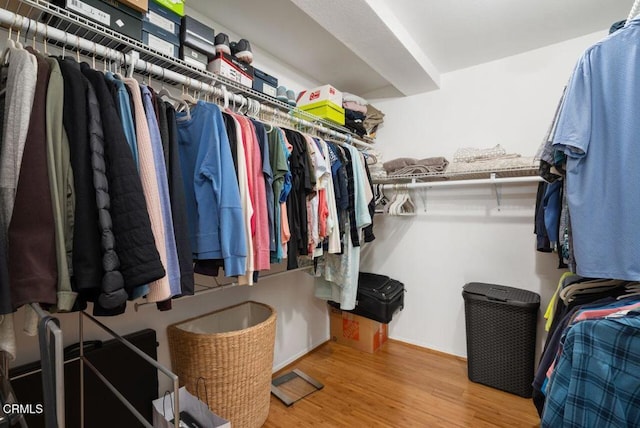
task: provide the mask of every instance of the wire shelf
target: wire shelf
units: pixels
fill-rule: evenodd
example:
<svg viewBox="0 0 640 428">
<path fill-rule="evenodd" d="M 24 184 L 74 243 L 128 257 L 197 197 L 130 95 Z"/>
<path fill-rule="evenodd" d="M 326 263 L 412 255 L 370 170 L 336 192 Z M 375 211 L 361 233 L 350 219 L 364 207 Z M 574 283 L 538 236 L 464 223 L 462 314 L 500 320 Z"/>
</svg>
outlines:
<svg viewBox="0 0 640 428">
<path fill-rule="evenodd" d="M 29 22 L 29 26 L 24 33 L 24 38 L 40 36 L 47 39 L 47 43 L 63 48 L 71 48 L 80 55 L 97 57 L 95 45 L 102 46 L 112 51 L 112 55 L 121 59 L 117 61 L 120 66 L 125 66 L 125 53 L 135 50 L 141 60 L 179 74 L 200 83 L 208 85 L 223 85 L 233 93 L 240 94 L 317 125 L 320 125 L 354 139 L 360 139 L 357 135 L 344 127 L 316 116 L 224 77 L 193 66 L 183 61 L 151 48 L 138 41 L 66 9 L 44 0 L 0 0 L 0 4 L 4 9 L 39 22 L 33 25 Z M 47 37 L 46 25 L 65 32 L 68 36 L 62 41 Z M 86 39 L 94 44 L 94 51 L 83 49 L 76 42 L 78 38 Z M 180 83 L 165 76 L 159 78 L 155 78 L 167 84 L 175 85 Z M 12 26 L 22 26 L 24 17 L 15 21 Z M 147 76 L 151 74 L 139 69 L 140 74 Z M 46 24 L 43 28 L 38 23 Z"/>
<path fill-rule="evenodd" d="M 493 177 L 498 178 L 523 177 L 533 177 L 538 176 L 538 164 L 536 163 L 531 165 L 500 168 L 482 168 L 466 171 L 458 171 L 434 173 L 398 175 L 398 176 L 389 175 L 382 177 L 372 177 L 375 184 L 388 184 L 418 182 L 425 182 L 459 180 L 486 179 Z"/>
</svg>

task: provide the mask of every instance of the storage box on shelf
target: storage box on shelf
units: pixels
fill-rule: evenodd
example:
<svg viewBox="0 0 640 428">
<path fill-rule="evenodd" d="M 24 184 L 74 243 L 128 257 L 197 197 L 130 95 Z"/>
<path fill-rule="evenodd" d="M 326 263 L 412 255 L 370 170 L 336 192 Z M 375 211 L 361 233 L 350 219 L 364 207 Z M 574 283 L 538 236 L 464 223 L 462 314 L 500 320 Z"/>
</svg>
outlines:
<svg viewBox="0 0 640 428">
<path fill-rule="evenodd" d="M 52 3 L 58 6 L 69 10 L 88 19 L 103 25 L 118 33 L 122 34 L 135 40 L 140 41 L 142 32 L 142 13 L 114 0 L 53 0 Z M 74 27 L 70 27 L 68 31 L 72 31 Z"/>
<path fill-rule="evenodd" d="M 128 6 L 143 13 L 146 13 L 148 9 L 148 0 L 118 0 L 119 2 Z"/>
<path fill-rule="evenodd" d="M 216 79 L 212 79 L 211 72 L 180 60 L 174 49 L 168 49 L 163 53 L 144 45 L 141 40 L 142 14 L 138 14 L 140 35 L 131 37 L 131 35 L 95 20 L 92 24 L 87 24 L 88 17 L 72 9 L 68 9 L 68 13 L 58 11 L 60 5 L 64 9 L 71 0 L 54 0 L 50 2 L 25 0 L 24 5 L 31 7 L 19 9 L 15 7 L 7 10 L 23 15 L 27 13 L 40 15 L 40 11 L 50 18 L 46 21 L 49 26 L 69 35 L 69 38 L 58 34 L 54 37 L 49 32 L 49 38 L 56 40 L 62 44 L 66 43 L 69 48 L 77 45 L 77 41 L 83 41 L 80 45 L 84 51 L 90 52 L 92 41 L 98 41 L 98 55 L 106 52 L 109 57 L 116 61 L 123 60 L 113 56 L 117 50 L 127 55 L 132 50 L 138 52 L 140 60 L 163 68 L 168 72 L 180 74 L 184 79 L 176 79 L 176 75 L 162 75 L 162 79 L 169 83 L 184 83 L 196 89 L 201 81 L 207 86 L 217 79 L 217 84 L 224 84 L 231 91 L 247 97 L 251 97 L 286 112 L 293 111 L 294 115 L 307 121 L 316 123 L 341 134 L 350 134 L 349 131 L 332 122 L 277 101 L 272 97 L 252 89 L 253 69 L 242 63 L 236 62 L 234 68 L 242 64 L 242 78 L 238 79 L 237 70 L 235 76 L 225 76 L 221 74 Z M 152 0 L 149 4 L 163 4 L 167 1 L 176 4 L 174 0 Z M 86 0 L 86 3 L 95 2 L 103 6 L 107 4 L 94 0 Z M 233 64 L 232 60 L 226 57 L 225 61 Z M 73 0 L 76 5 L 82 0 Z M 10 0 L 7 4 L 11 5 L 15 0 Z M 105 47 L 110 51 L 102 51 Z M 243 80 L 244 84 L 237 81 Z M 116 3 L 121 7 L 127 7 Z"/>
<path fill-rule="evenodd" d="M 207 55 L 210 60 L 214 58 L 216 54 L 215 49 L 215 34 L 213 29 L 189 16 L 183 16 L 182 18 L 180 32 L 180 41 L 182 45 L 189 47 Z"/>
<path fill-rule="evenodd" d="M 180 35 L 181 17 L 175 13 L 168 9 L 152 1 L 149 4 L 148 12 L 144 16 L 143 20 L 173 34 L 178 39 Z"/>
<path fill-rule="evenodd" d="M 324 101 L 328 101 L 340 108 L 342 108 L 343 96 L 342 92 L 331 85 L 327 84 L 316 88 L 301 91 L 298 95 L 297 104 L 299 107 Z"/>
<path fill-rule="evenodd" d="M 324 100 L 304 105 L 298 107 L 306 112 L 341 125 L 344 125 L 345 121 L 345 112 L 343 108 L 328 100 Z"/>
<path fill-rule="evenodd" d="M 180 46 L 180 59 L 193 66 L 201 69 L 205 70 L 208 64 L 208 59 L 206 55 L 196 50 L 184 45 Z"/>
<path fill-rule="evenodd" d="M 149 46 L 159 50 L 168 55 L 177 57 L 180 44 L 179 38 L 175 34 L 144 20 L 142 30 L 142 36 L 143 38 Z"/>
<path fill-rule="evenodd" d="M 152 1 L 166 8 L 182 17 L 185 14 L 184 9 L 185 4 L 185 0 L 152 0 Z"/>
<path fill-rule="evenodd" d="M 278 82 L 277 78 L 266 73 L 261 70 L 254 68 L 254 72 L 253 89 L 275 98 L 277 93 Z"/>
<path fill-rule="evenodd" d="M 223 53 L 221 53 L 216 56 L 214 60 L 209 63 L 207 69 L 211 72 L 220 75 L 252 89 L 254 77 L 254 71 L 253 67 L 242 62 L 233 56 Z"/>
<path fill-rule="evenodd" d="M 142 31 L 142 42 L 150 48 L 155 50 L 165 55 L 177 58 L 179 55 L 179 46 L 174 44 L 146 31 Z"/>
</svg>

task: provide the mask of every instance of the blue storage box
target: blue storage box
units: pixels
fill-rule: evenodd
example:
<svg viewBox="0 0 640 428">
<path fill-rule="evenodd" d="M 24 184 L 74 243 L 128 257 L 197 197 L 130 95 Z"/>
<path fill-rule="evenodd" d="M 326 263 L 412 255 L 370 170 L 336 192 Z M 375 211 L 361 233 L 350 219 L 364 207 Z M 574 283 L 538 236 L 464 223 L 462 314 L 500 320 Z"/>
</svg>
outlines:
<svg viewBox="0 0 640 428">
<path fill-rule="evenodd" d="M 178 36 L 168 31 L 149 22 L 144 21 L 142 27 L 142 31 L 153 35 L 174 45 L 179 47 L 180 41 Z"/>
<path fill-rule="evenodd" d="M 167 31 L 174 34 L 178 38 L 180 34 L 181 17 L 177 14 L 170 10 L 152 1 L 148 4 L 148 11 L 144 16 L 143 21 L 150 23 Z"/>
<path fill-rule="evenodd" d="M 278 79 L 254 67 L 254 78 L 252 86 L 254 90 L 258 91 L 270 96 L 275 97 L 277 96 Z"/>
<path fill-rule="evenodd" d="M 175 58 L 179 58 L 179 47 L 176 45 L 160 38 L 155 35 L 143 30 L 142 33 L 142 43 L 153 49 L 158 51 L 168 56 Z"/>
</svg>

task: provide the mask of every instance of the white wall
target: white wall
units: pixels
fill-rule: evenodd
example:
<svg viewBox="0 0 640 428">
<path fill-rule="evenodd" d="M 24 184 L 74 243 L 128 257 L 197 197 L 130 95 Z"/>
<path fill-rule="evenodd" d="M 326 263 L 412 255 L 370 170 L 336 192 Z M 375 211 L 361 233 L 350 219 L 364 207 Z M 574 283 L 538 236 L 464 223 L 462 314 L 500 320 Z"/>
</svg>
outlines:
<svg viewBox="0 0 640 428">
<path fill-rule="evenodd" d="M 498 210 L 494 189 L 489 186 L 470 188 L 439 189 L 413 192 L 413 198 L 421 208 L 417 217 L 375 217 L 375 231 L 378 239 L 363 251 L 363 269 L 390 275 L 404 282 L 407 289 L 405 309 L 391 322 L 390 337 L 460 356 L 466 355 L 464 305 L 461 293 L 463 284 L 473 281 L 514 286 L 540 293 L 544 309 L 561 273 L 557 268 L 556 255 L 536 253 L 533 226 L 536 184 L 503 186 L 503 206 Z M 418 157 L 445 156 L 451 159 L 457 147 L 491 147 L 499 143 L 508 151 L 531 157 L 535 154 L 551 120 L 562 91 L 578 58 L 584 49 L 603 37 L 605 33 L 598 33 L 497 61 L 442 75 L 441 90 L 400 99 L 374 100 L 374 104 L 386 114 L 384 126 L 379 130 L 376 146 L 387 160 L 402 156 Z M 539 327 L 539 342 L 543 340 L 542 331 Z"/>
</svg>

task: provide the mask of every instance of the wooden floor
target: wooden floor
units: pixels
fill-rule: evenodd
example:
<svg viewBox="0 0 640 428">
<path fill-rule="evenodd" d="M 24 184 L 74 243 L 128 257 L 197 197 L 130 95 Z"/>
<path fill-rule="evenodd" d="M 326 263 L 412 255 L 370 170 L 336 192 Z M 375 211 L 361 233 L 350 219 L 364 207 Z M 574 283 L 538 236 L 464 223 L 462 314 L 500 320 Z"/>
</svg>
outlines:
<svg viewBox="0 0 640 428">
<path fill-rule="evenodd" d="M 279 373 L 283 373 L 297 368 L 324 384 L 324 389 L 313 393 L 288 408 L 272 395 L 269 418 L 264 426 L 277 428 L 288 427 L 481 427 L 539 427 L 539 419 L 531 400 L 526 399 L 469 381 L 467 377 L 466 362 L 459 358 L 394 341 L 390 341 L 374 354 L 365 353 L 331 342 L 326 343 Z"/>
</svg>

